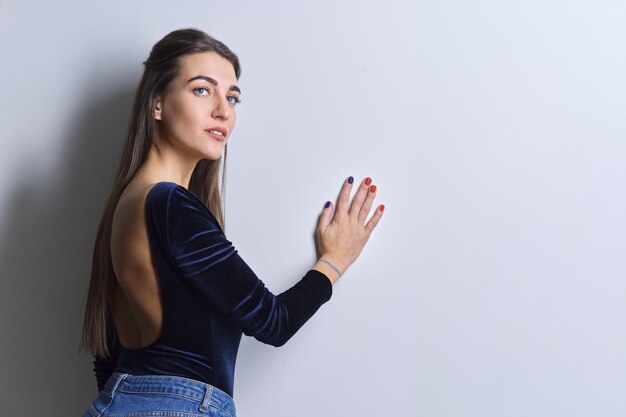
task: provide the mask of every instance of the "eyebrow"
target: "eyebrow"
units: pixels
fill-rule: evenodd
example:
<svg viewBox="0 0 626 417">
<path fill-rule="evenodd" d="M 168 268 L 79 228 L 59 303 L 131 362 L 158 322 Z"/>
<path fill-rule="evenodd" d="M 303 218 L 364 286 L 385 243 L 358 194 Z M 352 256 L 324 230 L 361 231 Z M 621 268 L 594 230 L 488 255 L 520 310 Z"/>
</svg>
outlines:
<svg viewBox="0 0 626 417">
<path fill-rule="evenodd" d="M 198 75 L 188 80 L 187 84 L 195 80 L 201 79 L 206 81 L 216 86 L 218 85 L 218 82 L 213 78 L 208 76 L 202 75 Z M 240 93 L 241 95 L 241 91 L 239 87 L 233 85 L 233 86 L 229 87 L 228 91 L 236 91 Z"/>
</svg>

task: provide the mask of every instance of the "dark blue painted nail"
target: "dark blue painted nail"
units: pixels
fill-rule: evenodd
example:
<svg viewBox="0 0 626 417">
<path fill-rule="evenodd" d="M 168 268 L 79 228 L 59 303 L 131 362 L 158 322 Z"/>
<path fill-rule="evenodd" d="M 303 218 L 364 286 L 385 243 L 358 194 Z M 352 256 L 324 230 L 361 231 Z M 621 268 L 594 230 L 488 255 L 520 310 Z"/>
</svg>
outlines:
<svg viewBox="0 0 626 417">
<path fill-rule="evenodd" d="M 330 201 L 327 201 L 324 207 L 324 208 L 328 208 L 330 205 Z"/>
<path fill-rule="evenodd" d="M 351 175 L 348 179 L 348 181 L 351 185 L 352 184 L 354 179 L 353 178 Z"/>
</svg>

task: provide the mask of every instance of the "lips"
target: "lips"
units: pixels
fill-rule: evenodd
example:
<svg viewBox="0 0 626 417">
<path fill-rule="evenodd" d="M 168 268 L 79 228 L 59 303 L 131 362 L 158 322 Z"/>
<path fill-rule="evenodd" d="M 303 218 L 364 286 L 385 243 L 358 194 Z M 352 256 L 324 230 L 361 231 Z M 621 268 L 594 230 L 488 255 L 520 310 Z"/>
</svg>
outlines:
<svg viewBox="0 0 626 417">
<path fill-rule="evenodd" d="M 226 138 L 228 132 L 225 128 L 221 127 L 211 127 L 213 128 L 206 129 L 207 132 L 214 137 L 222 140 Z M 220 133 L 215 133 L 218 132 Z"/>
<path fill-rule="evenodd" d="M 219 141 L 225 141 L 226 139 L 225 137 L 219 134 L 213 133 L 207 130 L 205 132 L 211 137 Z"/>
</svg>

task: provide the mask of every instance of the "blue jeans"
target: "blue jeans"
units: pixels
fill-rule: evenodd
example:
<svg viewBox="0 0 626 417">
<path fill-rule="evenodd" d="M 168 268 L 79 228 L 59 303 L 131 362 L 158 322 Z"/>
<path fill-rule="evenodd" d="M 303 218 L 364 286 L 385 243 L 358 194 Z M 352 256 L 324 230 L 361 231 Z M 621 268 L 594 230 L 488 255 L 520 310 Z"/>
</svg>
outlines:
<svg viewBox="0 0 626 417">
<path fill-rule="evenodd" d="M 211 385 L 187 378 L 175 376 L 151 375 L 132 375 L 115 371 L 111 376 L 98 396 L 82 417 L 90 417 L 113 416 L 119 417 L 128 416 L 192 417 L 236 417 L 235 406 L 232 398 L 227 394 Z"/>
</svg>

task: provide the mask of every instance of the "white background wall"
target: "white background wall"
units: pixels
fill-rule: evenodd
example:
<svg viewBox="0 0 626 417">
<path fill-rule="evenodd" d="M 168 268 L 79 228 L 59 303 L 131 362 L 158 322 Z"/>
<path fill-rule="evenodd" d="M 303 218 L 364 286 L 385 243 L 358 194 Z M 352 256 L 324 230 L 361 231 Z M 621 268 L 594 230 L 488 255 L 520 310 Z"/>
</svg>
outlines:
<svg viewBox="0 0 626 417">
<path fill-rule="evenodd" d="M 79 416 L 97 394 L 89 356 L 77 352 L 95 233 L 127 127 L 132 97 L 151 46 L 172 29 L 195 26 L 223 41 L 239 55 L 243 67 L 238 125 L 230 140 L 226 198 L 228 234 L 241 255 L 275 293 L 290 287 L 315 261 L 313 232 L 325 200 L 336 199 L 343 178 L 371 176 L 379 189 L 375 203 L 386 204 L 386 212 L 362 254 L 334 289 L 334 296 L 286 346 L 277 349 L 244 337 L 236 372 L 235 398 L 240 416 L 626 416 L 626 135 L 626 5 L 622 0 L 426 1 L 267 1 L 105 2 L 0 0 L 0 225 L 1 415 Z"/>
</svg>

